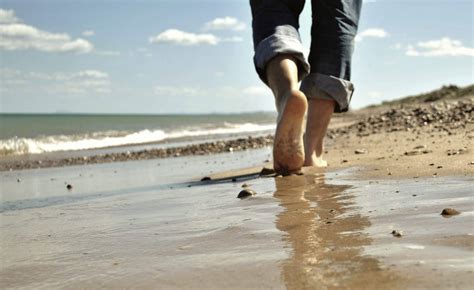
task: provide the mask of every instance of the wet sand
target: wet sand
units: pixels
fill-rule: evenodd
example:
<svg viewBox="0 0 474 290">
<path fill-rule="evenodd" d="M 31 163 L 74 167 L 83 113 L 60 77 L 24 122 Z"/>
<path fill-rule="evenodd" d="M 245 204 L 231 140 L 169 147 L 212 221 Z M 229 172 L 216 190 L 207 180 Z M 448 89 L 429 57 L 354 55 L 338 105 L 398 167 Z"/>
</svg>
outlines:
<svg viewBox="0 0 474 290">
<path fill-rule="evenodd" d="M 78 289 L 118 288 L 163 289 L 452 289 L 469 289 L 474 283 L 474 246 L 473 225 L 474 201 L 472 189 L 473 176 L 447 176 L 410 178 L 400 177 L 363 178 L 359 167 L 326 169 L 306 168 L 302 176 L 276 177 L 259 177 L 253 175 L 270 156 L 271 149 L 263 149 L 206 156 L 199 156 L 6 172 L 0 173 L 2 201 L 1 206 L 1 255 L 0 284 L 2 288 L 51 289 L 59 288 Z M 244 183 L 258 193 L 253 197 L 241 200 L 236 197 Z M 219 181 L 195 182 L 204 176 L 222 176 L 225 171 L 235 174 Z M 461 211 L 460 215 L 445 218 L 439 214 L 448 206 Z M 399 239 L 390 234 L 394 230 L 403 232 Z M 250 166 L 250 170 L 234 170 Z M 71 190 L 66 189 L 67 183 L 73 186 Z"/>
</svg>

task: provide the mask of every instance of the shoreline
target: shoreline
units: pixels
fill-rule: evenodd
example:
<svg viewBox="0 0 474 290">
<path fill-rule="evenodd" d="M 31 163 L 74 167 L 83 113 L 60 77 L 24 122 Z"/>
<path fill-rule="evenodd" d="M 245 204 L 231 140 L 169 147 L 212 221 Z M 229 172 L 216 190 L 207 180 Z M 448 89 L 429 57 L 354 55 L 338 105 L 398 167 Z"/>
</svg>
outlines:
<svg viewBox="0 0 474 290">
<path fill-rule="evenodd" d="M 414 172 L 418 172 L 418 176 L 457 174 L 466 175 L 474 173 L 474 153 L 472 152 L 474 136 L 474 97 L 469 97 L 454 101 L 439 101 L 431 103 L 394 105 L 370 108 L 335 116 L 328 129 L 326 141 L 328 145 L 325 154 L 330 168 L 359 167 L 367 167 L 366 174 L 373 177 L 392 176 L 408 176 Z M 52 157 L 44 159 L 44 156 L 25 156 L 15 160 L 0 160 L 0 171 L 8 171 L 105 163 L 160 159 L 187 156 L 203 156 L 222 153 L 235 152 L 270 147 L 273 143 L 273 135 L 268 135 L 209 142 L 177 147 L 151 149 L 129 152 L 122 152 L 82 156 L 78 156 L 66 157 Z M 432 160 L 426 164 L 421 164 L 425 160 Z"/>
</svg>

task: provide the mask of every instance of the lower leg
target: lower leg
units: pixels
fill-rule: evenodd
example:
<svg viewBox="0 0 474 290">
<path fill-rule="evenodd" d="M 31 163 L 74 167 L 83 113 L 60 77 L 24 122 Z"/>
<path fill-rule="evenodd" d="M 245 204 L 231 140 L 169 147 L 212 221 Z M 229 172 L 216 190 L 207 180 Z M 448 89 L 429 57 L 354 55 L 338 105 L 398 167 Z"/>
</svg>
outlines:
<svg viewBox="0 0 474 290">
<path fill-rule="evenodd" d="M 304 142 L 305 152 L 305 159 L 304 166 L 327 166 L 327 163 L 322 158 L 324 147 L 324 138 L 335 107 L 335 102 L 331 100 L 319 99 L 310 99 L 308 105 L 308 112 Z"/>
<path fill-rule="evenodd" d="M 294 173 L 299 171 L 303 165 L 304 161 L 303 130 L 304 115 L 307 109 L 307 103 L 306 96 L 298 89 L 298 68 L 296 63 L 291 56 L 285 55 L 281 55 L 272 59 L 267 65 L 266 72 L 268 83 L 274 95 L 278 113 L 278 117 L 273 150 L 274 168 L 277 172 L 283 175 Z"/>
</svg>

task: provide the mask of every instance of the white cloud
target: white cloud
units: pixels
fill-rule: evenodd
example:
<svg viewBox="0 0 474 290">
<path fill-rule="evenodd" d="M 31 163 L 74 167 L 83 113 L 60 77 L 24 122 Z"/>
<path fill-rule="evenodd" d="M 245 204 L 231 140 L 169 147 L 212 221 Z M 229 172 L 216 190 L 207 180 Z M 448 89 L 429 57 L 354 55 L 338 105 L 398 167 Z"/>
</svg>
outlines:
<svg viewBox="0 0 474 290">
<path fill-rule="evenodd" d="M 458 40 L 454 40 L 446 37 L 436 40 L 432 40 L 424 42 L 419 42 L 415 45 L 407 45 L 406 55 L 411 56 L 438 57 L 443 56 L 469 56 L 474 57 L 474 48 L 464 46 L 462 42 Z"/>
<path fill-rule="evenodd" d="M 183 31 L 175 29 L 169 29 L 153 37 L 150 37 L 149 40 L 152 43 L 158 43 L 156 44 L 165 43 L 179 45 L 189 46 L 198 45 L 216 45 L 223 42 L 242 42 L 244 38 L 236 36 L 221 38 L 209 33 L 203 34 L 197 34 Z"/>
<path fill-rule="evenodd" d="M 366 38 L 385 38 L 389 36 L 389 35 L 384 29 L 378 28 L 371 28 L 367 29 L 358 33 L 355 39 L 355 41 L 359 42 Z"/>
<path fill-rule="evenodd" d="M 32 88 L 36 91 L 44 91 L 56 93 L 71 93 L 75 94 L 94 93 L 107 93 L 111 91 L 111 83 L 109 75 L 105 72 L 97 70 L 84 70 L 70 73 L 58 72 L 54 73 L 32 72 L 27 72 L 5 68 L 0 70 L 0 79 L 2 86 L 6 85 L 6 89 L 9 90 L 16 91 L 20 89 L 24 89 L 28 87 Z"/>
<path fill-rule="evenodd" d="M 159 96 L 174 97 L 198 96 L 205 94 L 205 90 L 202 89 L 198 87 L 186 87 L 164 86 L 155 86 L 154 91 L 155 95 Z"/>
<path fill-rule="evenodd" d="M 153 37 L 150 37 L 149 40 L 152 43 L 169 43 L 181 45 L 201 45 L 199 44 L 216 45 L 220 40 L 215 36 L 211 34 L 198 34 L 186 32 L 180 30 L 174 29 L 169 29 Z"/>
<path fill-rule="evenodd" d="M 82 34 L 84 36 L 93 36 L 95 35 L 95 31 L 93 30 L 85 30 L 87 31 L 83 31 Z"/>
<path fill-rule="evenodd" d="M 154 55 L 152 54 L 150 49 L 141 47 L 141 48 L 136 49 L 136 51 L 137 53 L 147 57 L 151 57 Z"/>
<path fill-rule="evenodd" d="M 195 87 L 167 86 L 155 86 L 154 91 L 155 95 L 159 96 L 168 97 L 192 97 L 207 96 L 205 97 L 214 96 L 224 96 L 228 97 L 245 95 L 246 96 L 272 96 L 271 90 L 262 85 L 256 85 L 240 88 L 238 87 L 226 86 L 214 88 L 205 88 L 194 86 Z"/>
<path fill-rule="evenodd" d="M 213 20 L 206 23 L 204 29 L 207 30 L 225 30 L 223 29 L 238 31 L 243 30 L 246 28 L 246 24 L 233 17 L 225 16 L 227 17 L 220 18 L 216 18 Z"/>
<path fill-rule="evenodd" d="M 391 46 L 391 48 L 397 50 L 401 50 L 403 47 L 404 46 L 400 43 L 395 43 L 395 44 Z"/>
<path fill-rule="evenodd" d="M 117 56 L 121 55 L 120 51 L 108 50 L 95 50 L 94 53 L 98 55 L 109 56 Z"/>
<path fill-rule="evenodd" d="M 20 21 L 15 15 L 14 11 L 12 10 L 5 10 L 0 8 L 0 23 L 15 23 Z"/>
<path fill-rule="evenodd" d="M 250 86 L 243 89 L 242 92 L 243 94 L 253 96 L 271 96 L 272 94 L 272 93 L 269 88 L 266 87 L 262 85 L 253 85 L 255 86 Z"/>
<path fill-rule="evenodd" d="M 369 90 L 368 95 L 371 99 L 377 99 L 381 97 L 382 95 L 382 93 L 378 91 L 370 91 Z"/>
<path fill-rule="evenodd" d="M 72 39 L 68 34 L 62 33 L 53 33 L 41 30 L 29 25 L 20 23 L 12 23 L 13 20 L 17 21 L 18 20 L 12 11 L 8 11 L 2 10 L 4 20 L 9 22 L 5 24 L 0 24 L 0 49 L 7 50 L 23 50 L 32 49 L 47 52 L 64 52 L 87 53 L 93 51 L 93 45 L 88 41 L 80 38 Z"/>
<path fill-rule="evenodd" d="M 221 38 L 220 37 L 219 42 L 242 42 L 243 40 L 243 38 L 242 37 L 234 36 L 233 37 Z"/>
<path fill-rule="evenodd" d="M 110 76 L 106 73 L 101 71 L 95 70 L 85 70 L 81 71 L 77 72 L 79 73 L 73 74 L 73 77 L 77 77 L 81 78 L 85 77 L 87 78 L 104 79 L 108 79 L 109 77 Z"/>
</svg>

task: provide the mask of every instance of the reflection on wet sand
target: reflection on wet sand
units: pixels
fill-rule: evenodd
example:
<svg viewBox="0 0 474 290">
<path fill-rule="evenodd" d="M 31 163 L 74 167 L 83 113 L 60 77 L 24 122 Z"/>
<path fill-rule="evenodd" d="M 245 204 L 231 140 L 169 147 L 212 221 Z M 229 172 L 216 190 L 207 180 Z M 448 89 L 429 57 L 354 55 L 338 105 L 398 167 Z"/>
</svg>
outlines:
<svg viewBox="0 0 474 290">
<path fill-rule="evenodd" d="M 276 189 L 274 196 L 280 200 L 280 204 L 284 209 L 277 217 L 276 225 L 278 229 L 286 233 L 283 238 L 291 248 L 292 252 L 289 259 L 282 263 L 282 277 L 288 289 L 330 289 L 334 288 L 371 289 L 398 288 L 396 276 L 388 270 L 380 268 L 378 260 L 372 257 L 362 256 L 362 247 L 371 243 L 371 238 L 361 232 L 370 225 L 369 219 L 355 212 L 351 213 L 350 207 L 353 203 L 353 196 L 347 193 L 348 186 L 325 184 L 324 174 L 311 174 L 303 176 L 295 176 L 275 179 Z"/>
</svg>

